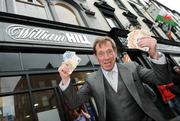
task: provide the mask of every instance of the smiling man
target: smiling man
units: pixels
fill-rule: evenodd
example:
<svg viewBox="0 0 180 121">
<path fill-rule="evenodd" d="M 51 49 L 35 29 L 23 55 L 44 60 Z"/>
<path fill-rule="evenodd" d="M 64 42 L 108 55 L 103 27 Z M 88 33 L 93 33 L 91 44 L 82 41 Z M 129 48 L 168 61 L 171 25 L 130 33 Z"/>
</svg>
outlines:
<svg viewBox="0 0 180 121">
<path fill-rule="evenodd" d="M 94 98 L 98 111 L 98 115 L 99 121 L 166 121 L 159 110 L 156 107 L 146 93 L 143 87 L 142 82 L 146 82 L 150 81 L 156 85 L 161 84 L 165 84 L 170 82 L 169 70 L 166 61 L 165 56 L 161 53 L 157 52 L 156 47 L 157 44 L 155 39 L 150 37 L 144 37 L 139 40 L 138 46 L 142 47 L 149 47 L 148 52 L 153 64 L 153 69 L 148 69 L 141 66 L 134 62 L 124 64 L 120 64 L 116 62 L 117 54 L 117 48 L 115 43 L 110 37 L 104 36 L 106 37 L 100 37 L 96 39 L 93 46 L 94 54 L 98 61 L 100 65 L 100 67 L 98 71 L 91 74 L 87 76 L 85 83 L 82 87 L 78 92 L 75 91 L 71 83 L 70 74 L 66 71 L 68 71 L 62 64 L 58 70 L 62 80 L 59 85 L 64 95 L 66 102 L 73 108 L 74 108 L 87 101 L 92 97 Z"/>
</svg>

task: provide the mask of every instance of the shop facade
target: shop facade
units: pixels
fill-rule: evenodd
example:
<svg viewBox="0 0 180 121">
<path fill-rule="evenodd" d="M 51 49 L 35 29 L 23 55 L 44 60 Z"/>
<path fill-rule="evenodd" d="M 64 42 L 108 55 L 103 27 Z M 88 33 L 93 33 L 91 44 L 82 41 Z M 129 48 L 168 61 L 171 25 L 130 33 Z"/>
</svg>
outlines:
<svg viewBox="0 0 180 121">
<path fill-rule="evenodd" d="M 127 48 L 127 35 L 129 31 L 124 29 L 131 23 L 138 24 L 139 18 L 130 12 L 126 12 L 128 8 L 119 9 L 113 1 L 95 1 L 77 0 L 76 2 L 72 0 L 22 0 L 16 0 L 10 1 L 2 0 L 0 3 L 0 15 L 0 90 L 0 119 L 7 121 L 66 121 L 71 120 L 65 105 L 63 101 L 63 97 L 59 89 L 58 85 L 61 80 L 58 74 L 57 70 L 59 66 L 63 61 L 63 57 L 62 56 L 65 51 L 75 51 L 81 59 L 81 62 L 72 75 L 76 82 L 75 86 L 83 84 L 85 76 L 97 70 L 99 66 L 98 61 L 93 57 L 92 45 L 96 37 L 103 36 L 109 36 L 113 38 L 118 46 L 118 62 L 124 62 L 123 58 L 125 54 L 129 55 L 131 59 L 138 62 L 144 66 L 148 66 L 147 54 L 141 51 Z M 174 60 L 174 64 L 180 65 L 180 47 L 179 43 L 175 43 L 161 38 L 157 38 L 158 42 L 158 49 Z M 72 16 L 73 22 L 62 15 L 67 13 Z M 64 13 L 60 13 L 59 6 L 64 10 Z M 94 110 L 94 119 L 96 119 L 96 114 Z M 160 34 L 161 30 L 155 28 Z M 63 9 L 67 7 L 67 11 Z M 144 24 L 141 21 L 140 24 Z"/>
<path fill-rule="evenodd" d="M 15 16 L 11 14 L 6 14 L 2 13 L 0 25 L 1 40 L 0 41 L 1 45 L 0 54 L 0 80 L 1 86 L 0 99 L 1 101 L 0 112 L 1 119 L 9 121 L 45 121 L 46 119 L 50 119 L 54 121 L 66 121 L 68 118 L 67 114 L 64 111 L 64 107 L 62 101 L 62 97 L 60 92 L 58 88 L 58 85 L 61 79 L 60 78 L 57 71 L 63 60 L 62 56 L 65 51 L 75 51 L 81 59 L 81 61 L 79 65 L 73 74 L 72 78 L 74 77 L 77 82 L 83 83 L 85 76 L 90 73 L 96 70 L 98 66 L 98 64 L 93 55 L 92 50 L 92 44 L 96 37 L 101 36 L 107 35 L 109 32 L 92 29 L 88 29 L 84 27 L 72 26 L 65 24 L 50 23 L 50 22 L 45 20 L 40 23 L 38 22 L 41 20 L 19 16 Z"/>
</svg>

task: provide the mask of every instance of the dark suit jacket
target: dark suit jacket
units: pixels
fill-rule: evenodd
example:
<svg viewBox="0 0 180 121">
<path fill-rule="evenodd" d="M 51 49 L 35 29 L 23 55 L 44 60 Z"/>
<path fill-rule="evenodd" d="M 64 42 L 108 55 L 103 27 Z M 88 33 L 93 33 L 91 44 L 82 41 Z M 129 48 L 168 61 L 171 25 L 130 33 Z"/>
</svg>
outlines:
<svg viewBox="0 0 180 121">
<path fill-rule="evenodd" d="M 167 65 L 165 64 L 163 65 L 153 64 L 153 69 L 151 70 L 142 67 L 136 63 L 132 62 L 131 63 L 121 64 L 117 64 L 119 72 L 122 78 L 122 80 L 130 93 L 142 110 L 149 116 L 155 120 L 160 121 L 165 121 L 158 109 L 156 108 L 146 93 L 146 92 L 143 87 L 141 81 L 148 82 L 146 81 L 151 81 L 151 83 L 158 84 L 165 84 L 171 80 L 169 74 L 168 70 L 169 70 Z M 91 74 L 87 76 L 86 81 L 82 88 L 76 94 L 76 92 L 71 85 L 63 92 L 66 101 L 69 103 L 70 107 L 74 108 L 78 106 L 84 102 L 89 100 L 92 96 L 94 99 L 97 107 L 98 113 L 99 121 L 105 121 L 106 119 L 106 105 L 105 90 L 104 86 L 103 75 L 101 69 L 98 70 L 98 71 Z M 137 66 L 138 68 L 138 73 L 137 70 Z"/>
</svg>

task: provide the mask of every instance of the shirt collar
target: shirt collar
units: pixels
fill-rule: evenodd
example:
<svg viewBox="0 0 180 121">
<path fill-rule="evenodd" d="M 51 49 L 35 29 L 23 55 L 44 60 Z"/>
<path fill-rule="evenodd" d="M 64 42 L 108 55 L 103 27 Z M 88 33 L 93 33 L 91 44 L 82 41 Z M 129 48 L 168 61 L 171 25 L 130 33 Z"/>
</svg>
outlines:
<svg viewBox="0 0 180 121">
<path fill-rule="evenodd" d="M 116 62 L 112 70 L 111 71 L 112 72 L 118 73 L 118 70 Z M 105 69 L 101 68 L 104 74 L 107 75 L 110 71 L 104 70 Z"/>
</svg>

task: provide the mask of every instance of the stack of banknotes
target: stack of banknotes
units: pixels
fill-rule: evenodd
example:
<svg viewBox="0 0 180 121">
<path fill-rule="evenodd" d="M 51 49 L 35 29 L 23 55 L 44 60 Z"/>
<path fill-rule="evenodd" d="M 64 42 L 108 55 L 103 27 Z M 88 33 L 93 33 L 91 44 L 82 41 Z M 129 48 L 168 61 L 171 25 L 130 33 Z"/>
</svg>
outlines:
<svg viewBox="0 0 180 121">
<path fill-rule="evenodd" d="M 81 60 L 81 58 L 77 56 L 75 52 L 73 51 L 66 51 L 63 55 L 63 64 L 64 64 L 68 67 L 70 71 L 69 70 L 69 74 L 71 74 L 80 62 Z"/>
</svg>

